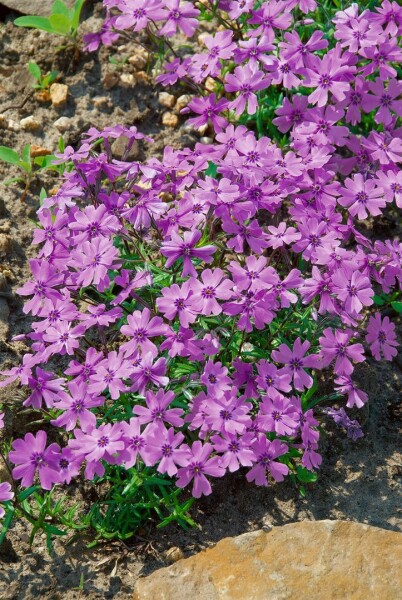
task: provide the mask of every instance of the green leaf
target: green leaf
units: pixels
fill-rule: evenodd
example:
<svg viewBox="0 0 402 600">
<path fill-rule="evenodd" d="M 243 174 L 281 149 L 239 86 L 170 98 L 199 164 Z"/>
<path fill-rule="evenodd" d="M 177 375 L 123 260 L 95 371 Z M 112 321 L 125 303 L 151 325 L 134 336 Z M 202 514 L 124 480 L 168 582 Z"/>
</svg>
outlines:
<svg viewBox="0 0 402 600">
<path fill-rule="evenodd" d="M 64 15 L 68 17 L 69 17 L 69 12 L 68 8 L 65 3 L 61 0 L 55 0 L 52 6 L 52 15 Z"/>
<path fill-rule="evenodd" d="M 298 465 L 296 474 L 299 481 L 303 483 L 311 483 L 316 481 L 317 479 L 317 474 L 314 472 L 310 471 L 303 467 L 299 466 Z"/>
<path fill-rule="evenodd" d="M 395 302 L 391 302 L 391 305 L 394 310 L 399 313 L 402 313 L 402 301 L 393 301 Z"/>
<path fill-rule="evenodd" d="M 72 29 L 75 32 L 77 30 L 81 13 L 85 0 L 76 0 L 75 4 L 74 5 L 74 15 L 71 21 L 71 25 Z"/>
<path fill-rule="evenodd" d="M 17 164 L 20 159 L 20 158 L 17 152 L 12 149 L 5 146 L 0 146 L 0 160 L 13 164 Z"/>
<path fill-rule="evenodd" d="M 54 14 L 49 17 L 49 21 L 54 30 L 54 32 L 63 35 L 69 35 L 71 28 L 71 24 L 70 20 L 67 16 L 60 14 Z"/>
<path fill-rule="evenodd" d="M 62 135 L 59 139 L 58 144 L 58 149 L 60 153 L 63 153 L 65 149 L 65 142 L 63 138 L 63 136 Z"/>
<path fill-rule="evenodd" d="M 10 507 L 6 509 L 6 515 L 4 520 L 2 526 L 0 533 L 0 546 L 4 540 L 8 530 L 12 522 L 14 515 L 14 508 L 15 507 L 11 506 Z"/>
<path fill-rule="evenodd" d="M 31 495 L 41 489 L 40 486 L 36 485 L 23 490 L 23 491 L 18 494 L 18 498 L 19 502 L 23 502 L 25 500 Z"/>
<path fill-rule="evenodd" d="M 27 145 L 24 145 L 21 156 L 22 156 L 23 161 L 24 161 L 29 164 L 31 163 L 30 149 L 30 144 L 25 144 Z"/>
<path fill-rule="evenodd" d="M 52 26 L 49 19 L 44 17 L 36 16 L 23 16 L 18 18 L 14 20 L 14 25 L 18 26 L 39 29 L 51 33 L 57 33 Z"/>
<path fill-rule="evenodd" d="M 40 67 L 34 61 L 30 61 L 28 65 L 28 69 L 32 76 L 39 82 L 41 81 L 41 78 L 42 76 Z"/>
<path fill-rule="evenodd" d="M 216 177 L 217 173 L 217 165 L 215 165 L 212 161 L 208 161 L 208 167 L 205 172 L 205 175 L 208 176 L 212 177 Z"/>
<path fill-rule="evenodd" d="M 373 298 L 374 303 L 379 306 L 383 306 L 386 303 L 384 299 L 377 295 L 374 295 Z"/>
</svg>

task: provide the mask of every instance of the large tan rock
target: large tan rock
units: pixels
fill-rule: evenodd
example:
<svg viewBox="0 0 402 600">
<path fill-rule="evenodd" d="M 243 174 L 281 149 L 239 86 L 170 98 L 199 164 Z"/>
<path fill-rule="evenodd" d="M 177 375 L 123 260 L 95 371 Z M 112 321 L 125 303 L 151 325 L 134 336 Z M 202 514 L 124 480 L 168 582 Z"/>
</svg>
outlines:
<svg viewBox="0 0 402 600">
<path fill-rule="evenodd" d="M 10 9 L 18 11 L 24 14 L 31 15 L 49 16 L 52 11 L 52 6 L 55 0 L 1 0 L 0 4 L 5 6 Z M 71 9 L 74 5 L 74 0 L 63 0 L 66 5 Z"/>
<path fill-rule="evenodd" d="M 223 540 L 214 547 L 159 571 L 137 582 L 133 600 L 291 600 L 402 600 L 402 534 L 353 522 L 327 521 L 293 523 L 272 529 L 269 533 L 258 531 Z"/>
</svg>

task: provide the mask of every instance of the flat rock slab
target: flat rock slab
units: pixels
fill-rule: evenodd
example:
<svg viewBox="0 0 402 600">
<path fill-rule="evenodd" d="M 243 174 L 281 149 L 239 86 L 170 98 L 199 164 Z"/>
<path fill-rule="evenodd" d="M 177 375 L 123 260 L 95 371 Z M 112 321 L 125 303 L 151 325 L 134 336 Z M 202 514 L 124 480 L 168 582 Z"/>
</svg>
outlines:
<svg viewBox="0 0 402 600">
<path fill-rule="evenodd" d="M 306 521 L 273 528 L 269 533 L 261 531 L 249 533 L 233 538 L 225 538 L 215 546 L 187 559 L 181 560 L 167 568 L 160 569 L 148 577 L 138 580 L 133 600 L 344 600 L 402 600 L 402 534 L 353 522 L 324 520 L 313 522 Z"/>
<path fill-rule="evenodd" d="M 52 11 L 51 11 L 54 0 L 1 0 L 0 4 L 12 10 L 14 10 L 26 15 L 32 15 L 49 16 Z M 70 8 L 72 8 L 74 4 L 74 0 L 63 0 L 66 5 Z"/>
</svg>

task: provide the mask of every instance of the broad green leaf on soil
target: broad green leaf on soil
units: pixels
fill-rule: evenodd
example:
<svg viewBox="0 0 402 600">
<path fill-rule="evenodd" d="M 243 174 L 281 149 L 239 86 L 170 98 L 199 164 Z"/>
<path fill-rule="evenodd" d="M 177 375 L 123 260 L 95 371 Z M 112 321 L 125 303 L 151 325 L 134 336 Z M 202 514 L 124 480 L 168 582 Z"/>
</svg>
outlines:
<svg viewBox="0 0 402 600">
<path fill-rule="evenodd" d="M 30 153 L 30 144 L 25 144 L 27 145 L 24 145 L 21 156 L 22 156 L 23 161 L 24 161 L 29 164 L 31 162 Z"/>
<path fill-rule="evenodd" d="M 16 164 L 20 159 L 20 158 L 17 152 L 12 149 L 5 146 L 0 146 L 0 160 L 13 164 Z"/>
<path fill-rule="evenodd" d="M 23 16 L 14 20 L 14 25 L 22 27 L 26 27 L 38 29 L 51 33 L 56 33 L 50 22 L 48 18 L 37 16 Z"/>
<path fill-rule="evenodd" d="M 81 13 L 82 8 L 85 1 L 86 0 L 76 0 L 73 11 L 75 12 L 71 21 L 71 26 L 74 32 L 78 27 L 79 21 Z"/>
<path fill-rule="evenodd" d="M 40 67 L 35 63 L 36 62 L 30 61 L 28 67 L 29 71 L 34 78 L 38 81 L 40 82 L 42 76 Z"/>
<path fill-rule="evenodd" d="M 63 15 L 67 17 L 69 17 L 69 10 L 65 3 L 61 0 L 55 0 L 52 6 L 52 15 Z"/>
<path fill-rule="evenodd" d="M 71 23 L 69 17 L 61 14 L 54 14 L 49 17 L 49 22 L 53 28 L 54 32 L 63 35 L 69 35 L 71 28 Z"/>
</svg>

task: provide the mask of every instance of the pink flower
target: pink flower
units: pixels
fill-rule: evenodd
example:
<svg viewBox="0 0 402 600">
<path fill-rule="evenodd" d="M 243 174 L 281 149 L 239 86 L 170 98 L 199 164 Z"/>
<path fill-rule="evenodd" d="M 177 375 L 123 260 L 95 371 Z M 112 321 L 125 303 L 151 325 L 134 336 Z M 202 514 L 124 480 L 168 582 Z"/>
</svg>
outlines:
<svg viewBox="0 0 402 600">
<path fill-rule="evenodd" d="M 188 450 L 187 456 L 180 457 L 178 461 L 182 466 L 178 471 L 178 478 L 176 485 L 181 488 L 186 487 L 193 479 L 192 495 L 196 498 L 211 494 L 212 490 L 211 486 L 206 476 L 220 477 L 224 475 L 225 469 L 220 466 L 218 456 L 210 457 L 214 447 L 209 443 L 202 445 L 202 441 L 195 441 L 190 448 L 187 445 L 182 448 Z"/>
<path fill-rule="evenodd" d="M 172 391 L 166 392 L 160 388 L 157 393 L 150 391 L 146 391 L 146 407 L 139 405 L 135 405 L 133 409 L 133 413 L 139 416 L 139 422 L 142 424 L 153 423 L 157 425 L 164 423 L 168 423 L 176 427 L 181 427 L 184 422 L 182 418 L 184 411 L 180 408 L 167 408 L 173 401 L 175 397 Z"/>
<path fill-rule="evenodd" d="M 310 346 L 310 342 L 308 341 L 301 342 L 300 338 L 297 338 L 292 349 L 291 349 L 284 343 L 280 345 L 278 350 L 273 350 L 272 355 L 275 361 L 285 364 L 283 371 L 289 373 L 293 379 L 295 388 L 301 391 L 305 388 L 310 388 L 313 383 L 312 377 L 305 372 L 304 368 L 309 368 L 319 367 L 318 355 L 304 356 Z"/>
<path fill-rule="evenodd" d="M 200 310 L 199 308 L 200 304 L 199 298 L 196 298 L 191 287 L 191 282 L 186 281 L 181 287 L 174 283 L 170 288 L 166 287 L 161 290 L 162 296 L 157 299 L 156 303 L 159 311 L 163 313 L 167 319 L 172 320 L 178 315 L 181 325 L 186 328 L 195 321 Z"/>
<path fill-rule="evenodd" d="M 201 281 L 192 279 L 192 288 L 194 292 L 193 298 L 200 301 L 200 312 L 204 315 L 219 315 L 223 310 L 217 301 L 218 299 L 225 300 L 230 299 L 233 295 L 232 286 L 233 288 L 233 282 L 226 278 L 223 270 L 218 268 L 213 270 L 207 269 L 202 271 L 201 276 Z"/>
<path fill-rule="evenodd" d="M 167 334 L 170 330 L 168 326 L 164 323 L 162 318 L 157 316 L 151 318 L 151 312 L 147 307 L 141 311 L 137 310 L 127 317 L 127 325 L 123 325 L 120 330 L 123 335 L 133 338 L 121 345 L 121 351 L 125 353 L 127 357 L 134 356 L 140 349 L 143 354 L 152 353 L 155 357 L 158 353 L 157 347 L 149 338 Z"/>
<path fill-rule="evenodd" d="M 358 362 L 362 362 L 365 360 L 364 355 L 364 347 L 360 344 L 356 344 L 348 345 L 350 340 L 353 336 L 353 332 L 348 330 L 342 331 L 336 328 L 334 332 L 329 327 L 323 330 L 324 335 L 319 338 L 321 348 L 319 355 L 321 356 L 323 366 L 327 366 L 331 363 L 333 359 L 336 359 L 335 363 L 334 370 L 337 375 L 350 375 L 354 368 L 351 360 Z"/>
<path fill-rule="evenodd" d="M 385 360 L 391 361 L 398 354 L 396 347 L 399 345 L 397 341 L 395 330 L 395 326 L 387 316 L 381 319 L 381 315 L 377 312 L 375 315 L 370 317 L 367 329 L 366 341 L 370 346 L 371 352 L 377 361 L 380 361 L 383 356 Z"/>
<path fill-rule="evenodd" d="M 12 444 L 13 450 L 10 451 L 9 456 L 10 461 L 17 465 L 12 472 L 14 479 L 21 479 L 21 486 L 28 487 L 32 485 L 36 473 L 38 473 L 40 483 L 43 489 L 49 490 L 53 484 L 61 481 L 57 468 L 57 463 L 60 451 L 59 446 L 55 443 L 50 444 L 48 448 L 46 448 L 47 437 L 45 431 L 38 431 L 35 437 L 31 432 L 25 435 L 24 440 L 20 439 L 16 439 Z"/>
<path fill-rule="evenodd" d="M 328 102 L 328 94 L 330 91 L 337 101 L 342 100 L 349 89 L 350 85 L 347 78 L 354 72 L 355 67 L 351 67 L 343 57 L 341 57 L 339 48 L 335 48 L 327 52 L 321 60 L 316 56 L 312 56 L 310 60 L 309 67 L 303 70 L 306 78 L 303 82 L 303 86 L 317 88 L 308 97 L 310 104 L 316 104 L 320 107 L 325 106 Z"/>
<path fill-rule="evenodd" d="M 343 394 L 348 394 L 348 398 L 346 406 L 349 408 L 355 406 L 360 409 L 368 400 L 368 395 L 364 392 L 356 387 L 349 376 L 341 376 L 335 379 L 336 386 L 335 390 Z"/>
<path fill-rule="evenodd" d="M 245 433 L 240 436 L 229 433 L 223 433 L 220 435 L 215 435 L 210 438 L 214 446 L 214 450 L 222 455 L 220 458 L 220 466 L 232 472 L 236 471 L 242 466 L 252 466 L 256 458 L 254 453 L 250 446 L 251 442 L 255 436 L 251 433 Z"/>
<path fill-rule="evenodd" d="M 131 378 L 133 383 L 130 389 L 134 391 L 138 391 L 141 395 L 144 393 L 146 386 L 152 384 L 158 386 L 166 386 L 169 382 L 169 378 L 165 376 L 166 370 L 166 358 L 159 358 L 154 364 L 154 356 L 152 353 L 148 353 L 137 360 L 135 365 L 132 369 L 131 374 Z"/>
<path fill-rule="evenodd" d="M 3 482 L 1 483 L 0 484 L 0 502 L 5 502 L 13 499 L 14 495 L 12 491 L 11 484 L 7 482 Z M 0 506 L 0 519 L 4 517 L 5 513 L 5 512 L 4 508 Z"/>
<path fill-rule="evenodd" d="M 227 74 L 225 80 L 225 90 L 228 92 L 239 92 L 239 96 L 234 100 L 229 103 L 228 108 L 235 111 L 237 118 L 243 113 L 247 104 L 247 113 L 250 115 L 255 114 L 258 105 L 257 98 L 254 92 L 268 87 L 269 81 L 262 71 L 254 70 L 248 63 L 244 66 L 235 67 L 234 74 Z"/>
<path fill-rule="evenodd" d="M 371 179 L 364 179 L 363 175 L 359 173 L 350 178 L 345 179 L 345 188 L 341 188 L 341 197 L 337 199 L 340 205 L 348 207 L 349 212 L 352 216 L 356 216 L 360 219 L 365 219 L 369 214 L 376 216 L 382 214 L 381 208 L 385 207 L 386 203 L 384 198 L 382 189 L 376 186 L 375 180 Z"/>
<path fill-rule="evenodd" d="M 216 250 L 216 246 L 208 245 L 201 247 L 196 247 L 196 245 L 202 237 L 202 233 L 198 230 L 184 232 L 183 239 L 174 231 L 171 232 L 171 241 L 165 241 L 162 246 L 160 252 L 168 259 L 165 264 L 166 269 L 179 259 L 183 259 L 183 266 L 182 277 L 191 276 L 197 277 L 197 273 L 192 263 L 191 258 L 199 259 L 204 262 L 209 263 L 213 261 L 212 256 Z"/>
<path fill-rule="evenodd" d="M 338 269 L 332 277 L 333 289 L 338 298 L 345 303 L 345 310 L 349 313 L 358 313 L 362 310 L 363 306 L 369 306 L 373 304 L 373 299 L 374 293 L 371 287 L 369 278 L 356 271 L 349 275 L 344 269 Z"/>
<path fill-rule="evenodd" d="M 256 456 L 256 464 L 246 475 L 248 482 L 255 481 L 256 485 L 269 486 L 268 477 L 269 473 L 275 481 L 282 481 L 289 471 L 288 467 L 284 464 L 274 459 L 287 453 L 289 447 L 279 440 L 269 441 L 264 434 L 259 434 L 256 440 L 252 442 L 251 447 Z"/>
<path fill-rule="evenodd" d="M 275 393 L 268 397 L 264 397 L 260 405 L 260 410 L 257 417 L 258 422 L 261 428 L 269 432 L 274 432 L 279 436 L 294 435 L 299 424 L 298 414 L 290 399 L 285 397 L 279 393 Z"/>
</svg>

